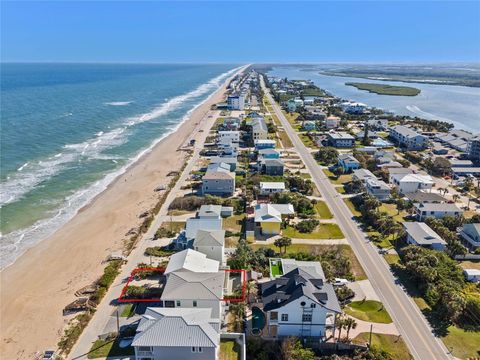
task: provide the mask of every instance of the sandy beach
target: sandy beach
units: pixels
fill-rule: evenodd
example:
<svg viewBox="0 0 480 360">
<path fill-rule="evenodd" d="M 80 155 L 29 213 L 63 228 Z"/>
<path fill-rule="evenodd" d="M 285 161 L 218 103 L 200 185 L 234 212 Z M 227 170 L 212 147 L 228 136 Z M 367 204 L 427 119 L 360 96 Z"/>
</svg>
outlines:
<svg viewBox="0 0 480 360">
<path fill-rule="evenodd" d="M 0 318 L 1 336 L 0 352 L 3 359 L 22 359 L 31 358 L 36 351 L 55 348 L 58 341 L 69 318 L 62 317 L 62 310 L 67 304 L 76 299 L 74 292 L 95 281 L 102 273 L 105 266 L 103 262 L 112 251 L 121 250 L 128 231 L 140 224 L 139 214 L 153 207 L 160 195 L 153 190 L 160 185 L 167 185 L 170 179 L 167 175 L 171 170 L 180 170 L 185 161 L 187 152 L 177 150 L 196 134 L 198 129 L 208 131 L 206 122 L 200 122 L 212 104 L 222 100 L 225 92 L 225 84 L 219 90 L 193 112 L 188 120 L 183 123 L 178 130 L 164 139 L 151 151 L 130 168 L 70 221 L 55 233 L 26 252 L 12 265 L 1 272 Z"/>
</svg>

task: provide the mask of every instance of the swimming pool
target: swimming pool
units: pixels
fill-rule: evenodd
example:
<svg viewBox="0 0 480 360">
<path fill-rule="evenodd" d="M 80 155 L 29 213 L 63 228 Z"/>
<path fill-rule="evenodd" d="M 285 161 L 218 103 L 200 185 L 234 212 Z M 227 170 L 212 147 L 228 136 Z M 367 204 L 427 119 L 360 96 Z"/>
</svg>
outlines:
<svg viewBox="0 0 480 360">
<path fill-rule="evenodd" d="M 263 329 L 265 326 L 265 315 L 261 309 L 257 307 L 253 306 L 255 307 L 252 307 L 252 334 L 256 335 L 260 333 Z"/>
<path fill-rule="evenodd" d="M 377 138 L 372 141 L 372 145 L 376 147 L 387 147 L 392 146 L 392 143 L 391 143 L 387 140 L 381 138 Z"/>
</svg>

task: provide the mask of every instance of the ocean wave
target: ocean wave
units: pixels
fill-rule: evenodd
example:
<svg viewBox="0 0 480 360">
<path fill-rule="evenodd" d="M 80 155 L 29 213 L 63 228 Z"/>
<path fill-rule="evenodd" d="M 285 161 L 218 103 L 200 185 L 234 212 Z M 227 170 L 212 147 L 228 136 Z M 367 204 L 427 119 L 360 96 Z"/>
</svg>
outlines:
<svg viewBox="0 0 480 360">
<path fill-rule="evenodd" d="M 48 218 L 39 220 L 29 227 L 11 232 L 3 235 L 0 245 L 0 268 L 2 269 L 10 265 L 24 252 L 39 241 L 54 233 L 61 226 L 71 219 L 81 208 L 85 206 L 96 196 L 106 189 L 111 182 L 124 173 L 127 169 L 155 147 L 161 141 L 166 137 L 177 130 L 190 116 L 193 111 L 211 98 L 213 91 L 208 97 L 190 108 L 178 123 L 172 126 L 160 137 L 155 140 L 146 148 L 128 160 L 126 164 L 119 169 L 107 174 L 103 179 L 77 191 L 66 199 L 59 209 Z M 91 149 L 97 149 L 96 156 L 100 156 L 98 150 L 104 149 L 107 145 L 106 139 L 118 141 L 127 128 L 123 127 L 105 133 L 99 132 L 95 138 L 78 144 L 64 145 L 64 151 L 55 155 L 42 163 L 44 171 L 49 170 L 51 174 L 59 170 L 59 165 L 73 161 L 71 157 L 83 153 L 92 156 L 95 152 Z M 207 90 L 201 86 L 186 95 L 190 94 L 187 100 L 204 94 L 210 90 L 216 90 L 224 80 L 238 71 L 242 67 L 238 67 L 218 76 L 205 84 L 210 84 Z M 17 190 L 15 199 L 26 193 L 26 188 L 31 187 L 46 179 L 45 175 L 40 171 L 35 174 L 29 173 L 30 177 L 41 175 L 42 179 L 35 183 L 29 176 L 30 184 L 25 181 L 24 186 L 16 189 L 11 186 L 13 190 Z M 3 183 L 2 188 L 2 195 L 7 192 Z M 12 195 L 5 203 L 14 201 Z M 116 164 L 116 157 L 109 157 Z M 197 90 L 197 95 L 190 95 Z M 4 204 L 4 199 L 1 199 L 0 204 Z M 14 180 L 9 182 L 13 184 Z"/>
<path fill-rule="evenodd" d="M 128 105 L 133 102 L 131 101 L 119 101 L 115 102 L 105 102 L 104 105 L 113 106 L 124 106 Z"/>
<path fill-rule="evenodd" d="M 452 119 L 436 115 L 432 113 L 423 110 L 417 106 L 415 105 L 407 105 L 406 108 L 409 111 L 420 117 L 422 117 L 429 120 L 437 120 L 452 123 L 456 126 L 463 128 L 467 130 L 473 130 L 466 126 L 466 125 Z"/>
</svg>

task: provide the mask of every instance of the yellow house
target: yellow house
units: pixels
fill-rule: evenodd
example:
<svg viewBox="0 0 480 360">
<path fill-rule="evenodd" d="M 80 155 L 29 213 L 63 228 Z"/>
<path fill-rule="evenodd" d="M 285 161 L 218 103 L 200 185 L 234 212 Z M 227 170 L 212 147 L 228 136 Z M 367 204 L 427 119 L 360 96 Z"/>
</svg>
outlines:
<svg viewBox="0 0 480 360">
<path fill-rule="evenodd" d="M 294 215 L 294 210 L 293 205 L 289 204 L 259 204 L 255 206 L 255 220 L 256 226 L 260 227 L 260 233 L 263 235 L 269 235 L 273 236 L 281 233 L 282 216 L 290 215 Z"/>
</svg>

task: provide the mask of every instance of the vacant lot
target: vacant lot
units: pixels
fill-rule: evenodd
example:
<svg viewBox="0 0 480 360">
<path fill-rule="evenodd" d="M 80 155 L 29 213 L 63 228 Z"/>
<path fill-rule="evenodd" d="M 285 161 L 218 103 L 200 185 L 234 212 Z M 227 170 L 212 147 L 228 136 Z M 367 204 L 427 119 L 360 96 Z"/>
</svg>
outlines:
<svg viewBox="0 0 480 360">
<path fill-rule="evenodd" d="M 372 300 L 366 300 L 364 301 L 360 301 L 352 302 L 345 307 L 345 312 L 351 316 L 361 320 L 366 321 L 378 323 L 391 323 L 392 320 L 388 313 L 381 302 L 376 301 Z"/>
</svg>

